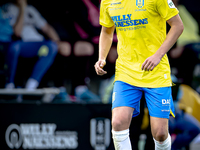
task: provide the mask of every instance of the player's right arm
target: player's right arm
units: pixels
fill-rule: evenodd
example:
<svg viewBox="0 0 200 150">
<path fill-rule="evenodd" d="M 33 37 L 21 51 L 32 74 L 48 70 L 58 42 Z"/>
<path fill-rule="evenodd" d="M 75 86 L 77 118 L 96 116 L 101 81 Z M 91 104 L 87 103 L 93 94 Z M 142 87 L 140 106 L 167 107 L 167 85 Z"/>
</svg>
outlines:
<svg viewBox="0 0 200 150">
<path fill-rule="evenodd" d="M 99 48 L 99 56 L 98 60 L 95 64 L 95 70 L 98 75 L 103 75 L 107 73 L 107 72 L 103 70 L 104 65 L 105 67 L 106 62 L 106 58 L 110 49 L 113 39 L 113 36 L 115 27 L 114 25 L 111 27 L 106 27 L 102 26 L 101 33 L 100 32 Z"/>
<path fill-rule="evenodd" d="M 22 0 L 23 1 L 17 1 L 17 4 L 19 8 L 19 13 L 16 23 L 14 25 L 14 34 L 18 37 L 22 36 L 21 35 L 22 29 L 23 29 L 24 17 L 25 9 L 27 5 L 26 1 Z"/>
</svg>

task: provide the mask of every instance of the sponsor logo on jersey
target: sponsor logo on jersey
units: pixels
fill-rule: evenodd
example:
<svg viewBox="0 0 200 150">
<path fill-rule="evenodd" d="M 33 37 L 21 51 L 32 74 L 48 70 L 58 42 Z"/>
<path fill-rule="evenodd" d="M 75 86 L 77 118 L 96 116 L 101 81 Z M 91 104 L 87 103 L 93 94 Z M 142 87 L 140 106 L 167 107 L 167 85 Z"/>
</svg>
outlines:
<svg viewBox="0 0 200 150">
<path fill-rule="evenodd" d="M 118 2 L 114 3 L 109 4 L 111 5 L 117 5 L 121 4 L 121 2 Z"/>
<path fill-rule="evenodd" d="M 124 9 L 124 7 L 119 7 L 115 8 L 109 8 L 110 11 L 117 10 Z"/>
<path fill-rule="evenodd" d="M 111 16 L 111 17 L 114 22 L 116 27 L 128 27 L 140 25 L 144 25 L 148 24 L 148 18 L 141 19 L 137 19 L 133 20 L 131 18 L 132 14 L 127 14 L 125 15 Z"/>
<path fill-rule="evenodd" d="M 146 9 L 135 9 L 135 13 L 136 12 L 146 11 Z"/>
</svg>

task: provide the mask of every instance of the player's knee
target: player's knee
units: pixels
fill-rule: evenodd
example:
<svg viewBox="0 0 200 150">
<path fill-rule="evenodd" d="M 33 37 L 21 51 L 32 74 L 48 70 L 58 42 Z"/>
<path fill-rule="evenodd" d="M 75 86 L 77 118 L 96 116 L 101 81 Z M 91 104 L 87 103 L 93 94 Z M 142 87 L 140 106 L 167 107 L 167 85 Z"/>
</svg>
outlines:
<svg viewBox="0 0 200 150">
<path fill-rule="evenodd" d="M 162 131 L 158 131 L 155 136 L 154 138 L 158 141 L 160 142 L 165 141 L 168 136 L 168 132 Z"/>
<path fill-rule="evenodd" d="M 121 130 L 123 125 L 123 121 L 119 119 L 112 119 L 112 126 L 113 130 L 118 131 L 120 131 Z"/>
</svg>

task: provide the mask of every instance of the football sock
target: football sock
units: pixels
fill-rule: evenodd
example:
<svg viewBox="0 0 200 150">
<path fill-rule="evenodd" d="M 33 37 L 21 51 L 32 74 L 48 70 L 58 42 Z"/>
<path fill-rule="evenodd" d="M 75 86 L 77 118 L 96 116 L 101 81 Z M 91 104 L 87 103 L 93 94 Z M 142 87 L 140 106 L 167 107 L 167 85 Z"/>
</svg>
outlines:
<svg viewBox="0 0 200 150">
<path fill-rule="evenodd" d="M 155 150 L 171 150 L 171 137 L 169 133 L 168 132 L 168 136 L 166 140 L 162 142 L 157 141 L 154 139 L 155 146 Z"/>
<path fill-rule="evenodd" d="M 129 136 L 129 129 L 125 129 L 127 130 L 117 131 L 112 130 L 112 134 L 115 148 L 115 150 L 132 150 Z"/>
</svg>

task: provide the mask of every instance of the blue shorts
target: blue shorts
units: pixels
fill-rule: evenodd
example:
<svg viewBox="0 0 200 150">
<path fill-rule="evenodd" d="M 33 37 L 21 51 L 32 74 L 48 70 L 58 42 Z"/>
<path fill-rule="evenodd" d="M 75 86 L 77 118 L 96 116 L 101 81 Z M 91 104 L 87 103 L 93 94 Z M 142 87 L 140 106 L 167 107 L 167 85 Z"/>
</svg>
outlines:
<svg viewBox="0 0 200 150">
<path fill-rule="evenodd" d="M 163 118 L 169 118 L 170 114 L 175 117 L 174 113 L 175 114 L 173 102 L 171 91 L 171 87 L 152 88 L 148 88 L 136 87 L 121 81 L 116 81 L 114 84 L 113 94 L 112 99 L 112 109 L 119 107 L 125 106 L 129 107 L 134 108 L 133 117 L 139 115 L 140 111 L 140 100 L 142 96 L 143 92 L 145 97 L 150 116 L 154 117 Z"/>
</svg>

